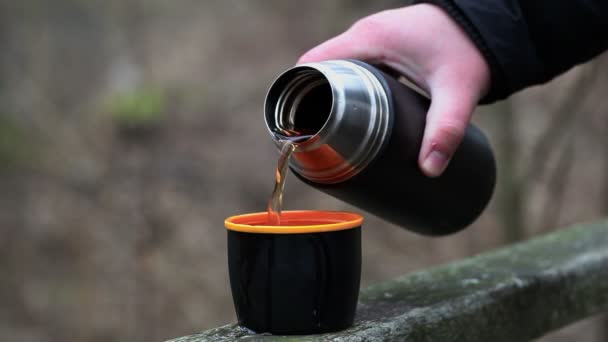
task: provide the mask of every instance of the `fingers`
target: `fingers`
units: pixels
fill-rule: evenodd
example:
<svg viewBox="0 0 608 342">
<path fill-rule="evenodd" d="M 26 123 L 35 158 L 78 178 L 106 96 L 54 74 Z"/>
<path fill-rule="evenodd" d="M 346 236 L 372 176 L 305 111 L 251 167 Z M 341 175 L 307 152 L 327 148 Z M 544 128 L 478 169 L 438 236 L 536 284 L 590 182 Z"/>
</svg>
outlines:
<svg viewBox="0 0 608 342">
<path fill-rule="evenodd" d="M 381 61 L 386 49 L 384 36 L 386 31 L 386 25 L 373 18 L 369 17 L 363 19 L 356 23 L 349 29 L 345 32 L 325 42 L 310 50 L 300 57 L 297 64 L 336 59 L 358 59 L 370 62 Z"/>
<path fill-rule="evenodd" d="M 324 60 L 356 58 L 361 58 L 357 55 L 363 53 L 357 49 L 356 38 L 346 32 L 325 42 L 310 50 L 300 57 L 297 63 L 298 64 L 323 61 Z"/>
<path fill-rule="evenodd" d="M 452 156 L 461 142 L 475 107 L 476 101 L 465 93 L 464 94 L 447 89 L 433 94 L 431 106 L 427 115 L 426 127 L 419 157 L 419 165 L 423 173 L 430 177 L 437 177 L 441 175 L 447 166 Z"/>
</svg>

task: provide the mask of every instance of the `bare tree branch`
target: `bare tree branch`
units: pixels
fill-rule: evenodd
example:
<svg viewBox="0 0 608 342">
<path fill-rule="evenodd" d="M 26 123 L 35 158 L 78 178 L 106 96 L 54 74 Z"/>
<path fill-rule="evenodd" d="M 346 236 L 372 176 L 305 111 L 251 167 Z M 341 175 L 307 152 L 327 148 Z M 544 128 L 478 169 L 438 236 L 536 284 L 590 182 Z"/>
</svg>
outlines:
<svg viewBox="0 0 608 342">
<path fill-rule="evenodd" d="M 531 161 L 528 168 L 522 174 L 523 180 L 529 182 L 537 179 L 543 172 L 546 165 L 547 158 L 557 143 L 571 127 L 576 118 L 575 111 L 579 110 L 588 98 L 590 85 L 596 77 L 596 64 L 591 64 L 582 71 L 578 79 L 573 83 L 571 91 L 568 91 L 569 96 L 561 103 L 556 108 L 555 113 L 550 123 L 533 148 L 532 156 L 536 156 Z"/>
<path fill-rule="evenodd" d="M 497 120 L 500 128 L 497 133 L 500 143 L 496 145 L 498 154 L 501 159 L 501 174 L 498 179 L 500 183 L 500 190 L 497 195 L 499 203 L 498 214 L 499 214 L 505 241 L 511 243 L 523 239 L 525 235 L 525 191 L 524 180 L 517 177 L 516 172 L 516 161 L 519 149 L 516 126 L 516 119 L 513 109 L 513 105 L 511 101 L 505 101 L 497 106 Z"/>
<path fill-rule="evenodd" d="M 549 181 L 547 186 L 550 194 L 545 199 L 544 209 L 541 212 L 539 223 L 535 226 L 542 227 L 542 231 L 546 231 L 556 227 L 559 221 L 561 209 L 564 203 L 565 197 L 565 192 L 571 179 L 570 176 L 574 163 L 574 134 L 570 134 L 566 137 L 565 146 L 560 155 L 556 166 L 552 173 L 549 177 Z"/>
</svg>

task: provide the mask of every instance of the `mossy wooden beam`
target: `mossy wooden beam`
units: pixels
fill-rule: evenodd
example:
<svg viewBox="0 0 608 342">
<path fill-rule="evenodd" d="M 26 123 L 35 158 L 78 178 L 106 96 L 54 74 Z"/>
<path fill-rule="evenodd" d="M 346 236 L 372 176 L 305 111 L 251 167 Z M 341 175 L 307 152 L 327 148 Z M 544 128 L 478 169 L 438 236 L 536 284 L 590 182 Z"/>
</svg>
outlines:
<svg viewBox="0 0 608 342">
<path fill-rule="evenodd" d="M 332 334 L 305 336 L 272 336 L 258 335 L 236 325 L 228 325 L 171 341 L 177 342 L 230 341 L 472 341 L 523 341 L 538 337 L 560 327 L 608 309 L 608 221 L 575 226 L 508 247 L 478 255 L 471 258 L 413 273 L 394 280 L 372 286 L 362 291 L 355 325 L 349 329 Z"/>
</svg>

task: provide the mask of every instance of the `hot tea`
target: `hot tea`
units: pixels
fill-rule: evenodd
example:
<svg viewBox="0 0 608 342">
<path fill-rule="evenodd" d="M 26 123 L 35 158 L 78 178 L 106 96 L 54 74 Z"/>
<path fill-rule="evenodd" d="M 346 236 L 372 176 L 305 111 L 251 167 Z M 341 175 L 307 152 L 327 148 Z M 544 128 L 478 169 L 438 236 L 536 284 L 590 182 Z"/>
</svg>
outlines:
<svg viewBox="0 0 608 342">
<path fill-rule="evenodd" d="M 280 144 L 280 154 L 275 175 L 275 185 L 267 206 L 268 214 L 268 225 L 281 225 L 281 215 L 283 195 L 289 161 L 292 154 L 299 144 L 309 139 L 311 135 L 304 134 L 297 131 L 282 129 L 280 133 L 275 133 L 279 138 L 278 140 Z"/>
</svg>

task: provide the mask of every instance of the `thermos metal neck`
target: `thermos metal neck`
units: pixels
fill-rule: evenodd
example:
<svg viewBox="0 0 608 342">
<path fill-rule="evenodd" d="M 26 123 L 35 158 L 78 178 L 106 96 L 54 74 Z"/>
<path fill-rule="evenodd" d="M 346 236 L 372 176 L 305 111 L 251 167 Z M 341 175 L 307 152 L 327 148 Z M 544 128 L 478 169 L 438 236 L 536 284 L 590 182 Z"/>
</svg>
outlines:
<svg viewBox="0 0 608 342">
<path fill-rule="evenodd" d="M 286 71 L 273 82 L 266 97 L 265 106 L 265 119 L 268 130 L 276 143 L 290 135 L 299 135 L 310 136 L 306 141 L 299 143 L 289 164 L 294 171 L 313 182 L 324 183 L 337 183 L 348 179 L 365 169 L 377 155 L 389 138 L 392 121 L 388 96 L 380 80 L 367 68 L 357 63 L 344 60 L 337 60 L 298 65 Z"/>
</svg>

